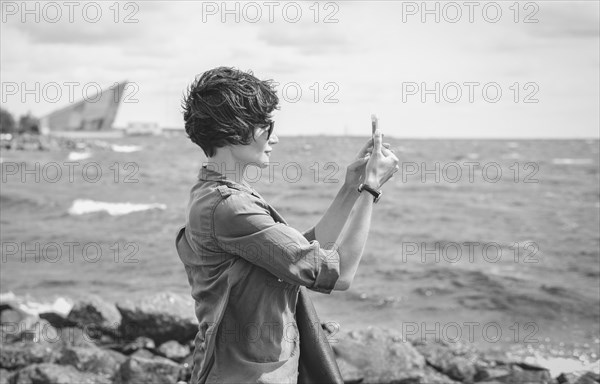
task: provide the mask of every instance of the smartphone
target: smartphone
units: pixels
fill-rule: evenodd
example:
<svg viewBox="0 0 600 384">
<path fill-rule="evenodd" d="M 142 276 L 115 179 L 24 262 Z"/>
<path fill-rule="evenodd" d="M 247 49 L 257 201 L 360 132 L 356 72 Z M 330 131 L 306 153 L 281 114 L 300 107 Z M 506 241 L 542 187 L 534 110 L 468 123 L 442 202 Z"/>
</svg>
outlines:
<svg viewBox="0 0 600 384">
<path fill-rule="evenodd" d="M 372 124 L 372 136 L 374 136 L 376 129 L 377 131 L 378 124 L 378 120 L 376 116 L 377 115 L 372 114 L 371 116 Z"/>
</svg>

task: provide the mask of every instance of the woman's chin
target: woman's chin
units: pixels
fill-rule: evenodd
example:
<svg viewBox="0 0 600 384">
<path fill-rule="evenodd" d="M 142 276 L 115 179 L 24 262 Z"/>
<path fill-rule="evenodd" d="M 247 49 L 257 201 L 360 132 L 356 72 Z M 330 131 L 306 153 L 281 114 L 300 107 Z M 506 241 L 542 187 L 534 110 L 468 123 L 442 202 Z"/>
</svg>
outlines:
<svg viewBox="0 0 600 384">
<path fill-rule="evenodd" d="M 265 168 L 269 166 L 267 165 L 271 162 L 270 157 L 270 156 L 266 154 L 263 156 L 263 160 L 261 162 L 261 168 Z"/>
</svg>

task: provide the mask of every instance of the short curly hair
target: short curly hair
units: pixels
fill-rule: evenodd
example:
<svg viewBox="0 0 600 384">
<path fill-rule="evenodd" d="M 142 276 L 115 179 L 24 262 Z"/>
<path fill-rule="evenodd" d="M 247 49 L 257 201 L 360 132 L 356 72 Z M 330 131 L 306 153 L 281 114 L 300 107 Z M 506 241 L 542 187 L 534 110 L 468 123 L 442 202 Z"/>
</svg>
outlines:
<svg viewBox="0 0 600 384">
<path fill-rule="evenodd" d="M 195 79 L 193 83 L 189 86 L 182 102 L 183 114 L 186 132 L 191 141 L 201 147 L 208 158 L 215 155 L 216 149 L 228 145 L 249 145 L 254 138 L 254 128 L 267 126 L 272 122 L 271 113 L 278 108 L 279 101 L 272 80 L 261 81 L 253 75 L 252 71 L 245 72 L 229 67 L 218 67 L 207 71 Z"/>
</svg>

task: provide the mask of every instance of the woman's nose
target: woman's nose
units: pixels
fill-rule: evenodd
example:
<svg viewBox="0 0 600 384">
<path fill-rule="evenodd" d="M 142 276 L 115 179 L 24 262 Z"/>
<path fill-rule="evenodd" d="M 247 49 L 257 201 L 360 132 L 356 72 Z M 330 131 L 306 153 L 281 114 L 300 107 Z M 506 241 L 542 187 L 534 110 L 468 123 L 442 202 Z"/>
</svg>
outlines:
<svg viewBox="0 0 600 384">
<path fill-rule="evenodd" d="M 273 133 L 270 137 L 268 142 L 270 143 L 268 144 L 274 145 L 272 144 L 277 144 L 279 140 L 276 134 Z"/>
</svg>

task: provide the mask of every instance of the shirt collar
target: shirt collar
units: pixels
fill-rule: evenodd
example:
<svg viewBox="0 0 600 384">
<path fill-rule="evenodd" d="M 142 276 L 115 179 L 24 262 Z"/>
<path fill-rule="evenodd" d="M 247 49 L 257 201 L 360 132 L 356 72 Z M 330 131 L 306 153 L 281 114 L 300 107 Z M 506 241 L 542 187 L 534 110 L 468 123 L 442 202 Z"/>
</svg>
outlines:
<svg viewBox="0 0 600 384">
<path fill-rule="evenodd" d="M 231 188 L 241 190 L 254 195 L 262 199 L 262 198 L 255 190 L 241 182 L 237 182 L 214 170 L 210 168 L 205 165 L 203 165 L 200 169 L 198 177 L 199 180 L 208 181 L 216 181 L 226 185 Z"/>
</svg>

